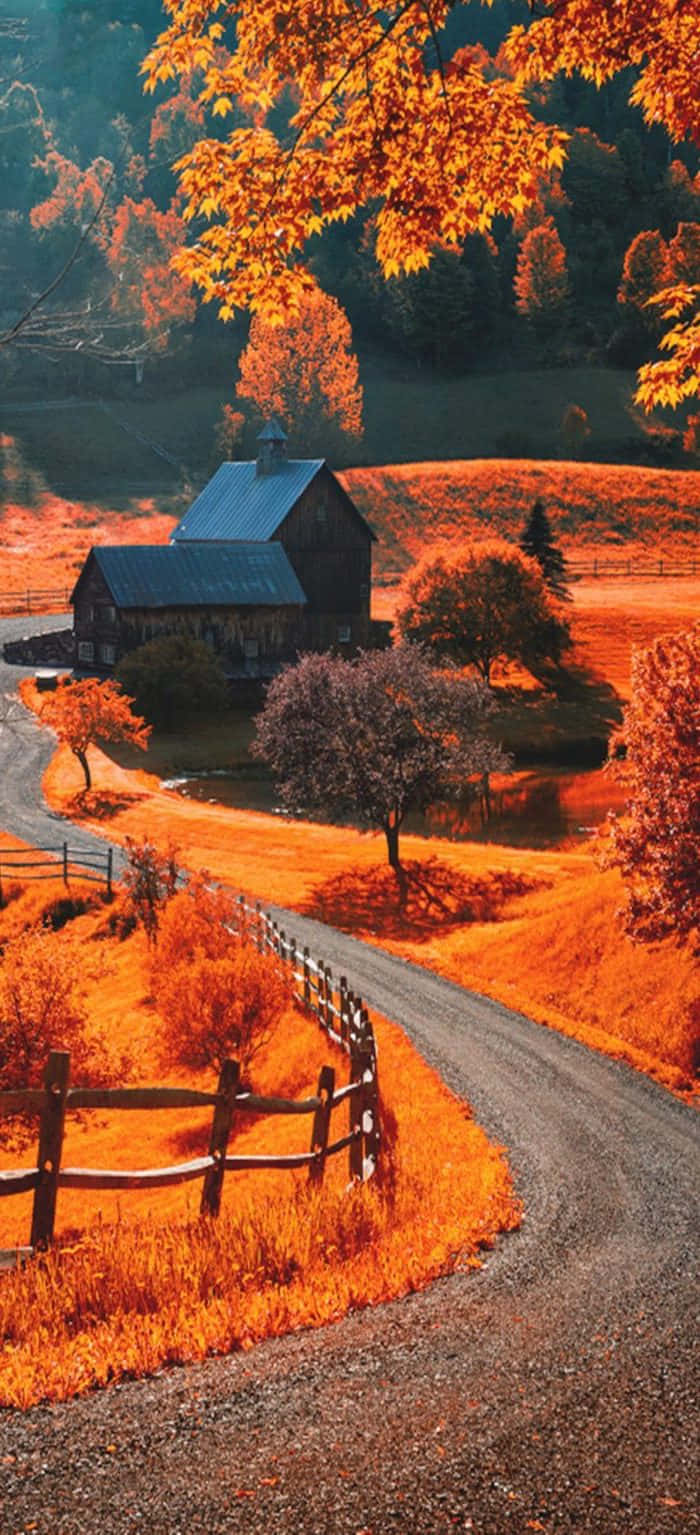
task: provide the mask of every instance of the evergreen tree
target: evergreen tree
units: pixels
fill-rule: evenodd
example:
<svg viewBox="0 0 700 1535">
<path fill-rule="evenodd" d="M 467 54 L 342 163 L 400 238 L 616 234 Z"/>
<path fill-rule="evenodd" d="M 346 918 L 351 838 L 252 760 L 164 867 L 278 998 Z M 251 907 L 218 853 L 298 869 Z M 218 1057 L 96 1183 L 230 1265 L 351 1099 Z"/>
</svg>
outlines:
<svg viewBox="0 0 700 1535">
<path fill-rule="evenodd" d="M 570 595 L 567 584 L 566 562 L 560 548 L 553 540 L 551 525 L 542 503 L 538 498 L 533 505 L 519 541 L 519 545 L 523 552 L 537 561 L 541 569 L 546 584 L 552 593 L 562 600 L 569 600 Z"/>
</svg>

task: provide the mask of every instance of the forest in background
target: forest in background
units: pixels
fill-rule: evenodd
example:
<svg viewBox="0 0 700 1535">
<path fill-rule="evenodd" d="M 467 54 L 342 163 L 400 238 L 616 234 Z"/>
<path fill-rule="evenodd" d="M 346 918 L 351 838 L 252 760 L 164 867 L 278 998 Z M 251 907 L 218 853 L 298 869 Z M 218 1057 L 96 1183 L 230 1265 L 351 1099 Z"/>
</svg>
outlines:
<svg viewBox="0 0 700 1535">
<path fill-rule="evenodd" d="M 672 146 L 662 129 L 648 130 L 628 100 L 630 77 L 624 73 L 598 92 L 583 80 L 560 78 L 530 94 L 537 115 L 572 134 L 565 168 L 542 184 L 539 200 L 516 222 L 498 219 L 490 236 L 470 235 L 460 253 L 437 251 L 429 270 L 384 282 L 374 260 L 372 210 L 319 237 L 311 264 L 322 287 L 340 301 L 350 321 L 365 391 L 365 421 L 389 398 L 384 434 L 368 431 L 364 442 L 336 455 L 338 464 L 457 455 L 458 414 L 484 380 L 491 436 L 481 451 L 503 457 L 563 456 L 678 466 L 697 464 L 697 432 L 687 430 L 683 412 L 647 420 L 631 406 L 634 369 L 654 352 L 657 315 L 644 307 L 664 268 L 692 282 L 700 269 L 700 159 L 690 145 Z M 0 378 L 6 395 L 15 399 L 71 397 L 154 401 L 207 388 L 232 399 L 238 358 L 248 337 L 245 317 L 223 326 L 213 306 L 200 305 L 168 265 L 174 249 L 187 237 L 171 163 L 205 132 L 229 131 L 208 121 L 186 87 L 144 98 L 138 66 L 165 20 L 158 0 L 5 0 L 0 16 L 0 261 L 6 275 L 0 330 L 7 331 L 82 245 L 59 288 L 12 344 L 0 349 Z M 457 7 L 447 28 L 446 51 L 486 50 L 500 69 L 499 47 L 512 21 L 526 19 L 524 0 L 497 0 L 493 7 Z M 405 411 L 419 421 L 428 412 L 433 436 L 422 452 L 397 452 L 388 435 Z M 526 377 L 536 373 L 541 393 L 543 369 L 551 375 L 546 423 L 528 420 Z M 249 456 L 257 423 L 249 417 L 238 450 Z"/>
</svg>

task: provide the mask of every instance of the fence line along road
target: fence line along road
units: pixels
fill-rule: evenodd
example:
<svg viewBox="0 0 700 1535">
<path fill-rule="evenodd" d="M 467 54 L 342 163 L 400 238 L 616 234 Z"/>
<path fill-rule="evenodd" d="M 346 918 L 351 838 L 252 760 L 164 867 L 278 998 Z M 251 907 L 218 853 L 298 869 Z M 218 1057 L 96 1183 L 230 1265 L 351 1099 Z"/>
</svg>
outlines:
<svg viewBox="0 0 700 1535">
<path fill-rule="evenodd" d="M 88 853 L 84 849 L 72 848 L 65 840 L 61 845 L 54 847 L 44 847 L 0 848 L 0 909 L 4 904 L 8 886 L 17 872 L 21 881 L 54 879 L 61 878 L 65 886 L 69 886 L 71 876 L 80 880 L 104 885 L 107 895 L 111 897 L 113 886 L 113 869 L 114 851 L 111 845 L 103 852 Z"/>
<path fill-rule="evenodd" d="M 0 1197 L 34 1191 L 30 1246 L 0 1252 L 0 1269 L 10 1269 L 53 1241 L 58 1190 L 62 1188 L 105 1190 L 168 1187 L 202 1178 L 201 1214 L 215 1217 L 219 1214 L 224 1174 L 243 1170 L 307 1168 L 310 1182 L 322 1183 L 327 1159 L 348 1149 L 350 1183 L 367 1181 L 376 1171 L 380 1150 L 379 1096 L 375 1037 L 367 1010 L 342 977 L 336 989 L 330 968 L 286 936 L 260 906 L 252 908 L 240 896 L 238 931 L 247 933 L 261 953 L 267 953 L 291 968 L 295 1000 L 314 1016 L 326 1033 L 349 1057 L 350 1081 L 336 1089 L 334 1067 L 322 1066 L 315 1096 L 298 1101 L 241 1090 L 239 1062 L 224 1061 L 215 1093 L 172 1087 L 70 1087 L 70 1053 L 52 1050 L 45 1070 L 43 1088 L 0 1091 L 0 1118 L 38 1113 L 39 1127 L 36 1167 L 0 1172 Z M 214 1107 L 208 1155 L 166 1167 L 131 1170 L 66 1167 L 61 1165 L 66 1111 L 73 1110 L 153 1110 L 204 1107 Z M 291 1154 L 230 1155 L 227 1149 L 236 1113 L 262 1115 L 313 1115 L 310 1150 Z M 348 1133 L 330 1141 L 331 1115 L 343 1102 L 349 1105 Z"/>
</svg>

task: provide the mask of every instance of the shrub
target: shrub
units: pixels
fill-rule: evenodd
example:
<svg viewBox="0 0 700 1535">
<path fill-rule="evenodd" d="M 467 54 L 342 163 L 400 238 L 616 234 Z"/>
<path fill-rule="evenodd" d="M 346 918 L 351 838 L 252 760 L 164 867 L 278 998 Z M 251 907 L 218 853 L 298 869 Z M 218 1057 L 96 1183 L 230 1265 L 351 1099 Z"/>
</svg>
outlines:
<svg viewBox="0 0 700 1535">
<path fill-rule="evenodd" d="M 274 1026 L 292 998 L 288 977 L 267 957 L 259 953 L 250 942 L 238 935 L 226 934 L 227 944 L 225 952 L 213 957 L 197 948 L 193 958 L 160 974 L 157 992 L 157 1000 L 164 1024 L 164 1044 L 169 1058 L 196 1069 L 214 1066 L 220 1069 L 225 1059 L 236 1056 L 244 1072 L 269 1037 Z"/>
<path fill-rule="evenodd" d="M 82 969 L 78 946 L 42 927 L 35 928 L 5 942 L 0 968 L 0 1091 L 40 1086 L 49 1051 L 60 1049 L 71 1052 L 71 1076 L 85 1083 L 104 1081 L 110 1077 L 110 1062 L 104 1047 L 90 1039 L 81 983 Z M 25 1127 L 21 1118 L 0 1121 L 0 1138 L 14 1140 L 21 1136 Z M 126 1069 L 122 1060 L 117 1069 Z"/>
<path fill-rule="evenodd" d="M 149 943 L 155 942 L 161 913 L 168 900 L 174 895 L 179 875 L 175 847 L 170 843 L 165 851 L 160 851 L 147 839 L 137 841 L 127 836 L 125 840 L 127 863 L 122 879 L 126 894 L 126 916 L 132 915 L 144 927 Z"/>
<path fill-rule="evenodd" d="M 229 699 L 225 676 L 216 656 L 207 644 L 187 635 L 159 636 L 133 651 L 121 659 L 115 674 L 119 682 L 135 698 L 137 707 L 153 725 L 162 730 L 172 730 L 183 720 L 195 714 L 228 708 Z"/>
</svg>

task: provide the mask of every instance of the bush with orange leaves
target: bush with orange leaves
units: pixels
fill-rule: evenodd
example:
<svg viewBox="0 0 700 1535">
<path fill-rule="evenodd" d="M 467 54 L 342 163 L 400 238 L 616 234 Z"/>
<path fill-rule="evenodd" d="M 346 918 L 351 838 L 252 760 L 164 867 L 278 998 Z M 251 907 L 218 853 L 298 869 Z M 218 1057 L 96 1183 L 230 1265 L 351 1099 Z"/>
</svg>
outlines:
<svg viewBox="0 0 700 1535">
<path fill-rule="evenodd" d="M 89 1037 L 83 990 L 84 969 L 78 949 L 64 935 L 37 926 L 6 941 L 0 963 L 0 1091 L 39 1086 L 50 1049 L 70 1050 L 72 1073 L 84 1083 L 104 1081 L 110 1077 L 110 1063 L 103 1046 Z M 22 1120 L 0 1120 L 2 1138 L 16 1140 L 22 1129 Z"/>
<path fill-rule="evenodd" d="M 166 1058 L 197 1069 L 214 1066 L 220 1069 L 225 1059 L 235 1056 L 245 1073 L 291 1000 L 291 986 L 285 973 L 269 957 L 258 952 L 239 918 L 237 902 L 223 890 L 209 889 L 202 878 L 197 878 L 169 902 L 161 920 L 158 941 L 151 968 L 153 992 L 163 1023 L 163 1045 Z"/>
</svg>

